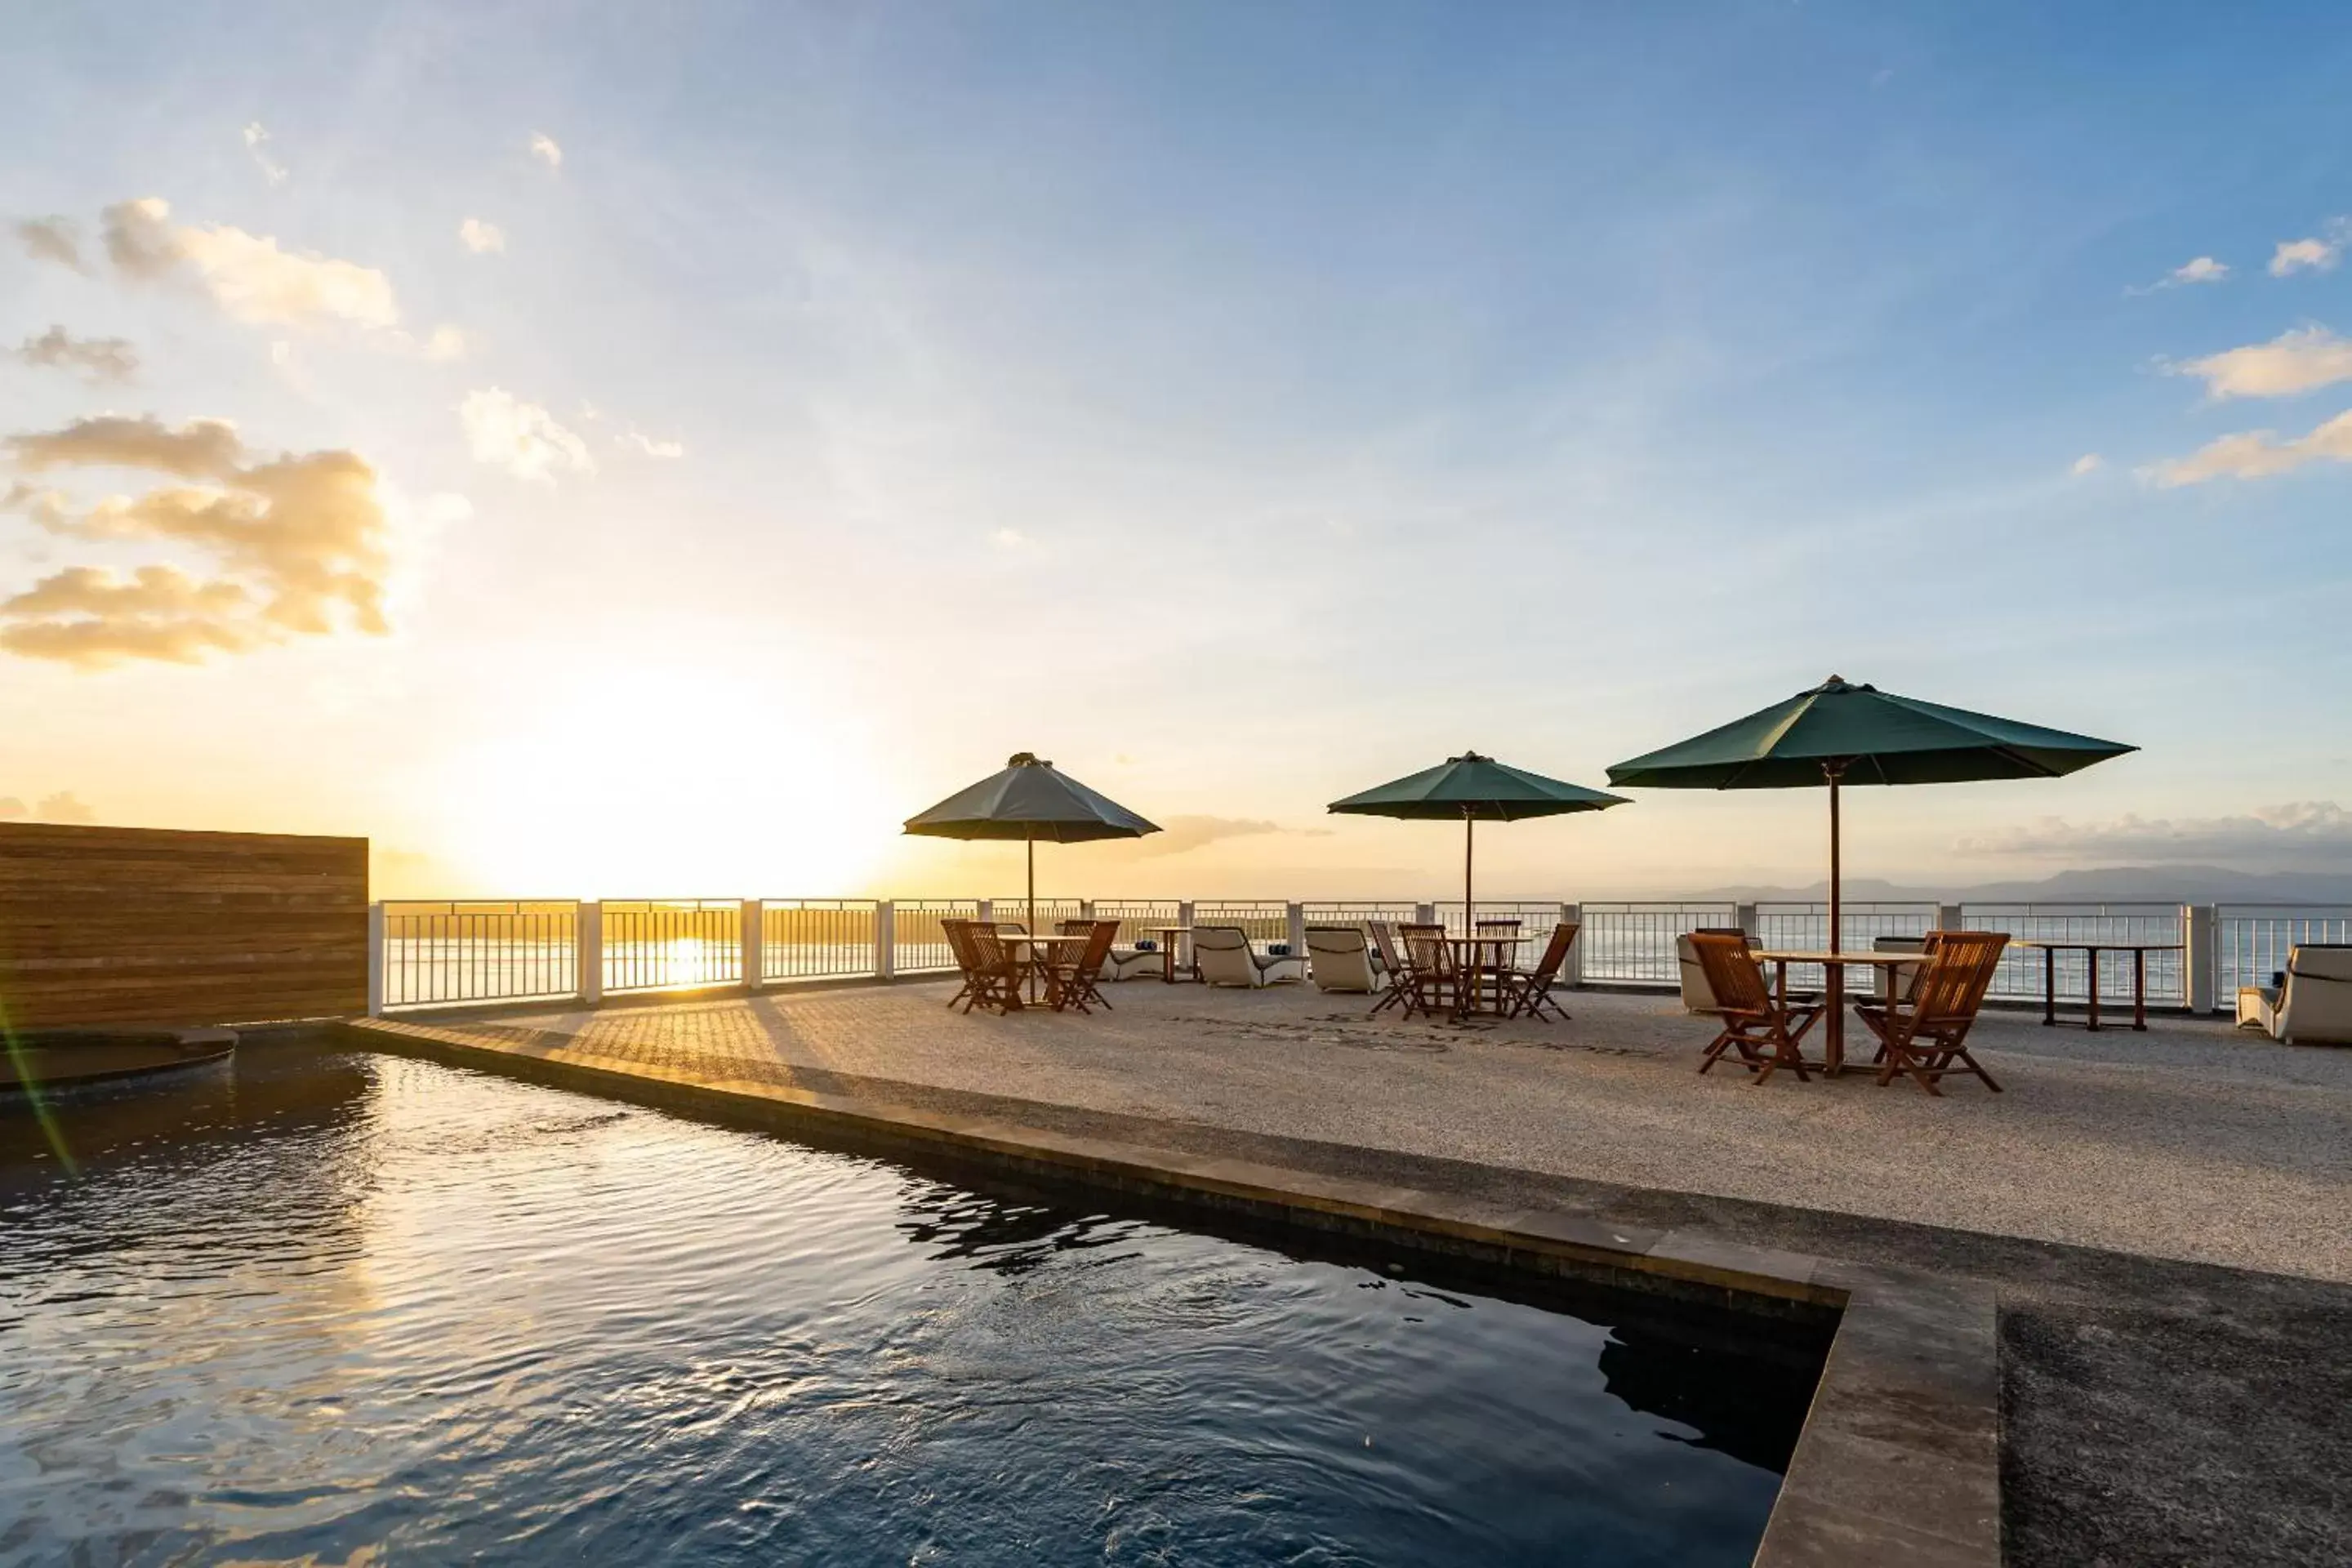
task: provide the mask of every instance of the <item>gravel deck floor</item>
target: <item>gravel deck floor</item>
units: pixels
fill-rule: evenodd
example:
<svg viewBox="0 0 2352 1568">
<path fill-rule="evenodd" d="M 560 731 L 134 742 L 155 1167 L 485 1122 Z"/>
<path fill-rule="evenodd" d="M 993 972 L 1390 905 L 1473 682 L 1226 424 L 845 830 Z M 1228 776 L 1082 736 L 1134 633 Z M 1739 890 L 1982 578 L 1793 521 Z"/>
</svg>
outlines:
<svg viewBox="0 0 2352 1568">
<path fill-rule="evenodd" d="M 2206 1021 L 2168 1020 L 2143 1033 L 2045 1028 L 2031 1014 L 1987 1014 L 1971 1041 L 2005 1093 L 1955 1079 L 1938 1100 L 1903 1081 L 1881 1089 L 1866 1076 L 1801 1084 L 1784 1071 L 1759 1087 L 1733 1067 L 1694 1071 L 1711 1029 L 1665 997 L 1589 993 L 1570 997 L 1571 1023 L 1454 1025 L 1366 1016 L 1365 999 L 1288 984 L 1252 992 L 1139 982 L 1108 987 L 1115 1011 L 1085 1016 L 1033 1010 L 1005 1017 L 948 1012 L 945 985 L 906 984 L 447 1024 L 404 1023 L 491 1043 L 526 1037 L 582 1060 L 653 1065 L 713 1078 L 805 1084 L 815 1072 L 847 1075 L 1700 1194 L 1738 1197 L 2343 1281 L 2352 1271 L 2352 1049 L 2284 1047 Z"/>
<path fill-rule="evenodd" d="M 608 1068 L 649 1067 L 709 1081 L 785 1084 L 878 1102 L 987 1115 L 1040 1128 L 1604 1216 L 1634 1226 L 1706 1227 L 1755 1245 L 1929 1269 L 1994 1283 L 2000 1301 L 2004 1561 L 2026 1568 L 2352 1563 L 2352 1049 L 2285 1047 L 2204 1021 L 2165 1020 L 2145 1034 L 2044 1029 L 2031 1014 L 1990 1013 L 1978 1025 L 1978 1053 L 2008 1092 L 1955 1080 L 1943 1099 L 1862 1079 L 1752 1086 L 1736 1070 L 1693 1071 L 1709 1030 L 1663 997 L 1589 993 L 1568 997 L 1572 1023 L 1462 1027 L 1364 1016 L 1365 1000 L 1289 986 L 1246 993 L 1135 983 L 1112 988 L 1110 1015 L 950 1016 L 945 985 L 908 984 L 652 1006 L 368 1026 Z"/>
</svg>

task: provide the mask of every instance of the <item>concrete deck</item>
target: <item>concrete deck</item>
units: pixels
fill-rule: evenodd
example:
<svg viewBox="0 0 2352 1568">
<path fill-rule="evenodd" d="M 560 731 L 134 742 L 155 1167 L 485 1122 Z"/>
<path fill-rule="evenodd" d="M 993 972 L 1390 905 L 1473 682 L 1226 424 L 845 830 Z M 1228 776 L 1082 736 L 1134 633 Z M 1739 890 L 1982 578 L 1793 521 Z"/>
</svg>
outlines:
<svg viewBox="0 0 2352 1568">
<path fill-rule="evenodd" d="M 2352 1049 L 2283 1047 L 2209 1021 L 2165 1020 L 2145 1034 L 2045 1028 L 2031 1014 L 1989 1014 L 1977 1027 L 1978 1055 L 2008 1092 L 1955 1079 L 1939 1100 L 1904 1081 L 1881 1089 L 1864 1077 L 1801 1084 L 1784 1072 L 1759 1089 L 1734 1068 L 1693 1071 L 1711 1030 L 1665 997 L 1588 993 L 1570 999 L 1571 1023 L 1459 1026 L 1365 1016 L 1365 1001 L 1293 985 L 1252 992 L 1137 982 L 1108 988 L 1116 1011 L 1090 1016 L 950 1014 L 945 985 L 918 984 L 460 1022 L 402 1020 L 386 1026 L 605 1065 L 646 1067 L 708 1079 L 839 1090 L 853 1078 L 864 1097 L 908 1101 L 919 1089 L 997 1096 L 1117 1115 L 1326 1142 L 1669 1191 L 1736 1198 L 2332 1280 L 2352 1279 Z"/>
</svg>

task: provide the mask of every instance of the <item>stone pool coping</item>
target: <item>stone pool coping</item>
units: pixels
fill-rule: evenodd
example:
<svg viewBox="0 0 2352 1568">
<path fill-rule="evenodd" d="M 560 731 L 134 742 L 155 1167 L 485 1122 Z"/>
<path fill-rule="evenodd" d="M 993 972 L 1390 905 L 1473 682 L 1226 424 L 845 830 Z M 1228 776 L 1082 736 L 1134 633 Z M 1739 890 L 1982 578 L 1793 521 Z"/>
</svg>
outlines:
<svg viewBox="0 0 2352 1568">
<path fill-rule="evenodd" d="M 1034 1128 L 1002 1117 L 957 1114 L 757 1082 L 720 1081 L 642 1064 L 623 1069 L 358 1023 L 342 1026 L 342 1037 L 364 1049 L 420 1057 L 772 1131 L 815 1132 L 1288 1225 L 1366 1237 L 1546 1274 L 1564 1275 L 1768 1313 L 1836 1314 L 1838 1326 L 1811 1406 L 1754 1562 L 1760 1568 L 1841 1568 L 1900 1561 L 1924 1568 L 1987 1568 L 2000 1562 L 1999 1351 L 1995 1290 L 1983 1283 L 1748 1245 L 1706 1227 L 1649 1229 L 1538 1208 L 1513 1207 L 1455 1194 Z"/>
</svg>

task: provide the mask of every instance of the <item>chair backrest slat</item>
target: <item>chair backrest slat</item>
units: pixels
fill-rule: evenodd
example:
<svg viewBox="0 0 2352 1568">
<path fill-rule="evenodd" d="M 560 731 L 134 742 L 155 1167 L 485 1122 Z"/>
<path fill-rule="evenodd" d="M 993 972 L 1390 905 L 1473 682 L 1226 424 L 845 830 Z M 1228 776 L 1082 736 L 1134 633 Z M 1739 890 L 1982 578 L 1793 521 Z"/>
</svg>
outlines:
<svg viewBox="0 0 2352 1568">
<path fill-rule="evenodd" d="M 1691 932 L 1689 937 L 1717 1008 L 1725 1012 L 1755 1015 L 1771 1013 L 1770 994 L 1760 964 L 1748 947 L 1745 934 L 1711 931 Z"/>
<path fill-rule="evenodd" d="M 1400 947 L 1396 933 L 1388 921 L 1373 921 L 1368 925 L 1369 933 L 1384 966 L 1392 973 L 1402 973 L 1406 967 L 1406 959 Z"/>
<path fill-rule="evenodd" d="M 1090 976 L 1097 973 L 1108 960 L 1116 941 L 1121 921 L 1115 919 L 1098 920 L 1091 921 L 1091 931 L 1084 933 L 1089 937 L 1081 959 L 1080 973 Z M 1071 934 L 1082 934 L 1074 931 Z"/>
<path fill-rule="evenodd" d="M 1580 922 L 1564 921 L 1556 924 L 1543 953 L 1531 975 L 1538 984 L 1547 985 L 1559 974 L 1580 928 Z"/>
<path fill-rule="evenodd" d="M 1409 964 L 1416 971 L 1433 976 L 1451 976 L 1455 973 L 1453 948 L 1446 939 L 1443 925 L 1416 923 L 1401 926 Z"/>
<path fill-rule="evenodd" d="M 1974 1019 L 1995 975 L 2000 955 L 2010 938 L 2003 932 L 1937 931 L 1926 942 L 1927 965 L 1911 992 L 1912 1010 L 1917 1027 L 1944 1026 Z"/>
</svg>

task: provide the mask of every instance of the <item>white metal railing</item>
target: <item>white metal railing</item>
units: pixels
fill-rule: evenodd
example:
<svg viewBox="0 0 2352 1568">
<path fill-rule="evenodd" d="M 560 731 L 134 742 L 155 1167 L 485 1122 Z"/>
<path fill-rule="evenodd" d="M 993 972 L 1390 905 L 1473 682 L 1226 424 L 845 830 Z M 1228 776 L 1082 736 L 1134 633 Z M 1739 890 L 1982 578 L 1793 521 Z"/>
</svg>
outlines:
<svg viewBox="0 0 2352 1568">
<path fill-rule="evenodd" d="M 387 900 L 370 911 L 370 1009 L 601 999 L 604 994 L 892 977 L 951 970 L 941 919 L 1024 919 L 1023 899 L 976 900 Z M 2228 1009 L 2240 984 L 2266 984 L 2296 943 L 2352 942 L 2352 905 L 1859 902 L 1844 906 L 1843 945 L 1866 948 L 1873 939 L 1948 928 L 2004 931 L 2014 939 L 2177 943 L 2181 950 L 2146 955 L 2148 1001 L 2161 1006 Z M 1481 918 L 1518 919 L 1531 941 L 1565 914 L 1583 923 L 1570 971 L 1580 982 L 1672 988 L 1679 980 L 1675 938 L 1699 927 L 1747 930 L 1767 947 L 1812 948 L 1828 941 L 1826 907 L 1822 903 L 1602 900 L 1574 904 L 1527 901 L 1479 903 Z M 1240 925 L 1256 945 L 1300 942 L 1307 925 L 1434 920 L 1458 931 L 1464 910 L 1460 901 L 1052 900 L 1037 903 L 1039 925 L 1082 918 L 1118 919 L 1121 943 L 1131 944 L 1160 926 L 1211 923 Z M 2021 946 L 2006 954 L 1992 994 L 2009 1000 L 2038 999 L 2051 973 L 2060 1001 L 2081 1002 L 2091 977 L 2081 952 L 2049 959 Z M 2128 996 L 2133 960 L 2127 952 L 2101 957 L 2101 996 Z"/>
<path fill-rule="evenodd" d="M 2229 1008 L 2239 986 L 2266 986 L 2285 968 L 2289 951 L 2297 944 L 2352 944 L 2352 905 L 2229 904 L 2215 907 L 2215 1006 Z"/>
</svg>

